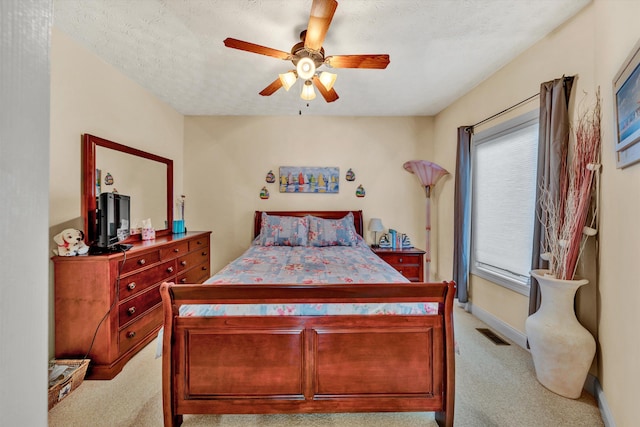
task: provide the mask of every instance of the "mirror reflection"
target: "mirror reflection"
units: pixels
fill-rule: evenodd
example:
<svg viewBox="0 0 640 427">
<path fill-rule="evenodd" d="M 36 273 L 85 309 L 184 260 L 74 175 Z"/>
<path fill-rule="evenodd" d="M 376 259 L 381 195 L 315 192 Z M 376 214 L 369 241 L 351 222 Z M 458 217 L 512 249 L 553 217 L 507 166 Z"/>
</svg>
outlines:
<svg viewBox="0 0 640 427">
<path fill-rule="evenodd" d="M 167 229 L 167 210 L 166 165 L 158 162 L 100 146 L 97 146 L 95 151 L 96 165 L 96 195 L 106 192 L 114 192 L 130 196 L 131 200 L 130 212 L 131 228 L 142 227 L 142 220 L 150 219 L 152 227 L 156 229 Z"/>
</svg>

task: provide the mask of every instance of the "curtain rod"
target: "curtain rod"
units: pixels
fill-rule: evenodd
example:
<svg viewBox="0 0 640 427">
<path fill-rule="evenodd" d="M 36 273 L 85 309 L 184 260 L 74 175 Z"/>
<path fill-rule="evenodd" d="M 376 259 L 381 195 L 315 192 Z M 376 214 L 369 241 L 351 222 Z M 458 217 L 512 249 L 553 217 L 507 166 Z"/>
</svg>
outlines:
<svg viewBox="0 0 640 427">
<path fill-rule="evenodd" d="M 507 108 L 489 117 L 484 119 L 479 122 L 468 127 L 468 129 L 472 130 L 475 127 L 491 120 L 527 102 L 533 99 L 538 96 L 539 96 L 539 93 L 537 93 L 533 95 Z"/>
</svg>

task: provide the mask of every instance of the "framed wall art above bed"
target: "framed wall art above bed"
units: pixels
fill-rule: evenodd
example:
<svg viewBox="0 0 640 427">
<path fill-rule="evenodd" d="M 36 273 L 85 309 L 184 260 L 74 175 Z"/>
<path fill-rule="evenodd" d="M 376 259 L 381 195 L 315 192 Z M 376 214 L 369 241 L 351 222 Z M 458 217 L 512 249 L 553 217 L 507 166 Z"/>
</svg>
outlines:
<svg viewBox="0 0 640 427">
<path fill-rule="evenodd" d="M 323 193 L 327 194 L 339 192 L 339 167 L 299 167 L 283 166 L 279 168 L 279 187 L 281 193 Z"/>
</svg>

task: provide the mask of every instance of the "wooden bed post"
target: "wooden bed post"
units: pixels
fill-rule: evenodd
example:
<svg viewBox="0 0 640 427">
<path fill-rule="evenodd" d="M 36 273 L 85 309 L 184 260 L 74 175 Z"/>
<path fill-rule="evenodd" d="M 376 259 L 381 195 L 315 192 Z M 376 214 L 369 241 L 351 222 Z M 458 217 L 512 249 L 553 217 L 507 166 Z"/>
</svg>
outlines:
<svg viewBox="0 0 640 427">
<path fill-rule="evenodd" d="M 173 356 L 172 346 L 173 336 L 173 324 L 175 317 L 179 315 L 179 310 L 174 303 L 173 295 L 170 291 L 170 284 L 165 282 L 161 284 L 160 289 L 164 314 L 164 318 L 163 341 L 162 346 L 163 350 L 162 361 L 162 388 L 163 408 L 164 426 L 177 427 L 181 425 L 183 421 L 183 415 L 176 415 L 175 406 L 175 402 L 172 396 L 174 371 L 173 361 L 178 359 Z M 166 356 L 171 355 L 171 357 Z"/>
<path fill-rule="evenodd" d="M 445 282 L 447 285 L 447 293 L 444 308 L 444 317 L 445 361 L 444 404 L 443 411 L 439 411 L 435 413 L 435 418 L 439 426 L 444 427 L 453 427 L 454 412 L 455 404 L 455 346 L 453 324 L 453 303 L 456 286 L 455 282 Z"/>
</svg>

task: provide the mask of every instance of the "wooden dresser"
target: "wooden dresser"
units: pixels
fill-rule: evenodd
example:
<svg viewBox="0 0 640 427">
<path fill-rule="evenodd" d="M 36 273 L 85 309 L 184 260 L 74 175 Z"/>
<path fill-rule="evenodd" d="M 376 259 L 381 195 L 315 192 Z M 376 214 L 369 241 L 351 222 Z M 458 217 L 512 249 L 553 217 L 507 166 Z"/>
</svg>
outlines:
<svg viewBox="0 0 640 427">
<path fill-rule="evenodd" d="M 179 283 L 203 283 L 210 275 L 210 232 L 190 232 L 182 234 L 163 236 L 151 241 L 139 241 L 127 252 L 101 255 L 66 257 L 53 256 L 55 288 L 55 358 L 82 358 L 91 349 L 88 355 L 91 361 L 87 375 L 89 379 L 111 379 L 119 373 L 130 358 L 156 337 L 163 321 L 159 284 L 165 281 Z M 91 343 L 97 328 L 97 332 L 92 347 Z"/>
<path fill-rule="evenodd" d="M 408 279 L 413 282 L 424 282 L 424 263 L 423 265 L 425 251 L 416 248 L 406 249 L 394 249 L 372 248 L 373 251 L 381 258 L 397 270 Z"/>
</svg>

